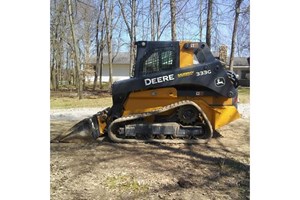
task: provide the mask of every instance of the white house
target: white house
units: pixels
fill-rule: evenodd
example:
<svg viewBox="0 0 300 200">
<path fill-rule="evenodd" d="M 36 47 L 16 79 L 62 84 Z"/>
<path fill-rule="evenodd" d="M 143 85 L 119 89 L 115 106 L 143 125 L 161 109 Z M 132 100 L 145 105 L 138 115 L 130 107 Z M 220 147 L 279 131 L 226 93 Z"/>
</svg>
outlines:
<svg viewBox="0 0 300 200">
<path fill-rule="evenodd" d="M 247 57 L 237 57 L 235 58 L 234 59 L 234 64 L 233 69 L 236 74 L 238 74 L 238 78 L 241 86 L 250 86 L 250 65 Z"/>
<path fill-rule="evenodd" d="M 120 52 L 114 56 L 112 70 L 113 82 L 115 81 L 127 79 L 130 77 L 130 68 L 129 64 L 130 54 L 126 52 Z M 250 66 L 247 57 L 235 57 L 234 60 L 234 64 L 233 68 L 235 73 L 238 74 L 238 79 L 240 80 L 240 84 L 243 86 L 249 86 L 250 84 Z M 103 61 L 102 80 L 104 82 L 108 82 L 109 80 L 109 72 L 108 59 L 107 55 L 104 55 Z M 88 73 L 90 74 L 86 74 L 86 81 L 89 82 L 93 82 L 94 80 L 94 74 L 92 73 Z M 89 65 L 95 67 L 96 65 L 96 59 L 92 59 L 92 61 Z M 218 52 L 213 52 L 213 54 L 216 58 L 220 58 L 217 56 L 219 56 Z M 229 58 L 227 58 L 227 65 L 229 65 Z"/>
<path fill-rule="evenodd" d="M 245 86 L 249 87 L 250 85 L 250 57 L 235 57 L 233 63 L 233 70 L 238 76 L 239 82 L 241 86 Z M 217 50 L 216 52 L 212 52 L 215 58 L 219 59 L 219 52 Z M 229 67 L 229 57 L 227 57 L 226 62 L 228 69 Z M 227 55 L 227 52 L 226 53 Z"/>
<path fill-rule="evenodd" d="M 127 79 L 130 77 L 130 67 L 129 62 L 130 54 L 128 53 L 120 52 L 117 54 L 112 56 L 114 57 L 113 61 L 112 70 L 112 74 L 113 82 L 115 81 Z M 103 82 L 108 82 L 109 80 L 109 70 L 108 59 L 107 55 L 104 55 L 103 60 L 102 79 Z M 85 78 L 87 82 L 88 81 L 93 82 L 94 80 L 94 75 L 93 73 L 89 73 Z M 89 65 L 93 66 L 93 69 L 96 65 L 96 60 L 94 57 Z M 97 73 L 100 74 L 100 71 Z"/>
</svg>

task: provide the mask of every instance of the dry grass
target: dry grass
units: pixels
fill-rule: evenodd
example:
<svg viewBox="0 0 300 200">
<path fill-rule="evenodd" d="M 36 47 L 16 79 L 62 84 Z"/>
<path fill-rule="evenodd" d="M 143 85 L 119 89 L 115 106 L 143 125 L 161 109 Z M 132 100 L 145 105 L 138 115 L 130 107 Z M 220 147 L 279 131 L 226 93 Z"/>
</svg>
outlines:
<svg viewBox="0 0 300 200">
<path fill-rule="evenodd" d="M 101 89 L 103 90 L 97 89 L 93 92 L 92 88 L 87 87 L 83 93 L 82 95 L 83 97 L 80 101 L 77 95 L 77 91 L 75 89 L 69 88 L 61 88 L 60 90 L 56 91 L 51 91 L 50 96 L 50 108 L 53 109 L 58 109 L 65 108 L 63 109 L 72 108 L 94 107 L 105 107 L 112 106 L 112 100 L 110 92 L 107 90 Z"/>
<path fill-rule="evenodd" d="M 105 181 L 104 185 L 108 187 L 111 190 L 120 192 L 125 191 L 131 191 L 140 193 L 143 192 L 147 192 L 149 187 L 147 184 L 143 183 L 141 183 L 133 177 L 129 175 L 119 174 L 121 175 L 116 175 L 108 177 Z"/>
<path fill-rule="evenodd" d="M 238 95 L 240 103 L 250 103 L 250 88 L 248 87 L 239 87 L 238 91 Z"/>
<path fill-rule="evenodd" d="M 68 108 L 72 108 L 91 107 L 105 107 L 112 106 L 112 101 L 111 97 L 103 97 L 92 99 L 86 98 L 79 100 L 78 98 L 64 97 L 57 98 L 53 97 L 51 97 L 50 100 L 50 107 L 51 109 Z"/>
</svg>

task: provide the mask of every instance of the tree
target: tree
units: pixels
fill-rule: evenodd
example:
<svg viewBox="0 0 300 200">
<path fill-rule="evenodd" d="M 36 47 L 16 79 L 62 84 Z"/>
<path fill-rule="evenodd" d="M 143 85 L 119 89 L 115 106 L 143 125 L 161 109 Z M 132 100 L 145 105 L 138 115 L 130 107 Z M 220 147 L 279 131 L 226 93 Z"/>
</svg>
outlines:
<svg viewBox="0 0 300 200">
<path fill-rule="evenodd" d="M 92 11 L 90 7 L 84 4 L 83 5 L 83 19 L 82 17 L 83 23 L 83 40 L 84 64 L 83 77 L 83 90 L 85 90 L 86 86 L 85 82 L 85 78 L 87 75 L 91 75 L 92 71 L 92 69 L 90 69 L 90 57 L 91 41 L 92 27 L 93 13 L 94 7 Z"/>
<path fill-rule="evenodd" d="M 206 42 L 209 47 L 211 47 L 211 39 L 212 23 L 212 12 L 213 4 L 213 0 L 208 0 L 208 5 L 207 3 L 208 7 L 207 5 L 208 9 L 207 14 L 207 20 L 206 35 Z"/>
<path fill-rule="evenodd" d="M 209 47 L 213 50 L 217 50 L 221 44 L 225 44 L 232 51 L 230 55 L 249 56 L 250 43 L 249 38 L 250 21 L 249 23 L 250 11 L 249 0 L 230 1 L 222 0 L 193 1 L 189 0 L 152 0 L 148 1 L 144 0 L 77 0 L 73 1 L 69 0 L 52 0 L 50 3 L 50 40 L 51 44 L 50 55 L 50 71 L 51 89 L 58 90 L 62 84 L 68 83 L 75 85 L 77 89 L 81 91 L 82 79 L 80 71 L 84 70 L 87 75 L 87 63 L 96 62 L 95 71 L 91 70 L 91 75 L 94 76 L 94 82 L 93 89 L 95 89 L 100 76 L 100 88 L 102 88 L 102 79 L 103 55 L 110 57 L 108 61 L 110 67 L 109 72 L 111 77 L 110 84 L 112 83 L 112 64 L 118 52 L 125 51 L 130 53 L 130 66 L 133 67 L 135 52 L 135 41 L 140 40 L 151 40 L 155 41 L 164 40 L 197 40 L 206 41 Z M 241 2 L 240 11 L 238 11 L 238 2 Z M 123 27 L 127 34 L 124 34 Z M 104 10 L 104 2 L 106 6 Z"/>
<path fill-rule="evenodd" d="M 157 19 L 156 26 L 157 24 L 156 29 L 156 34 L 157 36 L 156 37 L 158 42 L 160 39 L 162 30 L 161 32 L 161 20 L 162 8 L 162 4 L 163 0 L 156 0 L 156 21 Z"/>
<path fill-rule="evenodd" d="M 113 1 L 111 0 L 110 1 L 108 6 L 108 0 L 104 0 L 104 9 L 105 19 L 106 37 L 106 41 L 108 54 L 109 70 L 109 83 L 108 87 L 110 91 L 112 84 L 113 81 L 112 78 L 112 30 L 113 12 L 114 10 Z"/>
<path fill-rule="evenodd" d="M 64 2 L 58 1 L 54 0 L 56 1 L 51 2 L 51 16 L 50 37 L 51 47 L 50 54 L 51 58 L 50 63 L 50 77 L 52 88 L 52 89 L 56 90 L 59 88 L 59 84 L 62 80 L 62 67 L 64 63 L 64 50 L 63 41 L 65 40 L 66 36 L 66 22 L 65 18 L 66 16 L 64 12 L 65 8 L 65 6 Z"/>
<path fill-rule="evenodd" d="M 170 4 L 171 20 L 171 31 L 172 41 L 176 41 L 177 40 L 176 33 L 176 4 L 175 0 L 170 0 Z"/>
<path fill-rule="evenodd" d="M 104 38 L 104 26 L 105 20 L 103 20 L 103 0 L 101 0 L 99 4 L 98 15 L 97 14 L 96 27 L 96 33 L 95 37 L 96 43 L 95 42 L 96 48 L 96 64 L 94 73 L 94 77 L 93 90 L 97 89 L 96 88 L 98 76 L 98 72 L 99 74 L 100 89 L 102 89 L 102 78 L 103 60 L 103 53 L 105 45 Z"/>
<path fill-rule="evenodd" d="M 151 27 L 151 40 L 154 41 L 155 41 L 155 12 L 154 7 L 155 3 L 154 5 L 154 0 L 150 0 L 150 11 Z"/>
<path fill-rule="evenodd" d="M 136 15 L 137 11 L 136 0 L 131 0 L 129 1 L 131 17 L 130 19 L 130 23 L 129 24 L 129 19 L 127 19 L 127 15 L 125 13 L 125 3 L 120 0 L 118 1 L 119 5 L 123 19 L 127 28 L 127 30 L 130 40 L 130 72 L 132 72 L 132 70 L 134 62 L 135 51 L 136 31 Z"/>
<path fill-rule="evenodd" d="M 237 30 L 236 47 L 237 55 L 240 56 L 245 56 L 249 55 L 250 49 L 250 7 L 249 2 L 245 1 L 242 2 L 245 3 L 244 7 L 242 7 L 243 5 L 241 4 L 241 9 L 239 17 L 239 21 Z"/>
<path fill-rule="evenodd" d="M 73 24 L 74 19 L 72 5 L 70 0 L 67 1 L 67 2 L 69 18 L 70 25 L 71 29 L 73 44 L 74 51 L 75 63 L 76 80 L 77 84 L 78 94 L 79 99 L 82 99 L 82 76 L 80 70 L 80 63 L 78 51 L 78 46 L 77 46 L 75 33 L 74 26 L 74 22 Z"/>
<path fill-rule="evenodd" d="M 202 41 L 203 24 L 202 19 L 202 14 L 203 10 L 202 5 L 203 7 L 202 3 L 203 5 L 203 0 L 199 0 L 199 40 Z"/>
<path fill-rule="evenodd" d="M 167 4 L 163 4 L 163 0 L 151 0 L 150 3 L 150 10 L 151 28 L 151 40 L 154 41 L 159 41 L 166 27 L 168 27 L 170 23 L 170 20 L 166 20 L 168 21 L 163 25 L 162 15 L 164 10 L 166 10 L 165 8 Z M 171 15 L 167 14 L 169 15 L 168 17 Z"/>
<path fill-rule="evenodd" d="M 235 7 L 235 14 L 233 30 L 232 37 L 231 48 L 230 59 L 229 66 L 230 70 L 233 70 L 233 64 L 235 48 L 235 43 L 237 30 L 238 24 L 238 20 L 240 12 L 240 8 L 242 1 L 243 0 L 236 0 Z"/>
</svg>

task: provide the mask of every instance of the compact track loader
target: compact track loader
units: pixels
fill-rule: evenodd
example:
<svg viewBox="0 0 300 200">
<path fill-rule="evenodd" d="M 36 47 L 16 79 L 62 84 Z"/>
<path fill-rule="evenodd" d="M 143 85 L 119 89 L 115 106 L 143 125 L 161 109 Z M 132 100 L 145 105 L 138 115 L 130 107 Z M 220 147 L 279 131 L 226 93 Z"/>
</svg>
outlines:
<svg viewBox="0 0 300 200">
<path fill-rule="evenodd" d="M 66 133 L 56 138 L 56 141 L 63 142 L 68 138 L 83 130 L 87 132 L 95 139 L 99 137 L 107 135 L 113 142 L 124 143 L 152 142 L 167 143 L 207 143 L 212 136 L 215 130 L 239 118 L 240 116 L 237 110 L 237 94 L 238 81 L 234 73 L 226 70 L 223 64 L 213 56 L 210 50 L 206 44 L 201 42 L 157 41 L 140 41 L 136 42 L 137 50 L 136 58 L 132 73 L 132 77 L 129 79 L 115 82 L 112 86 L 112 93 L 113 105 L 77 123 Z"/>
</svg>

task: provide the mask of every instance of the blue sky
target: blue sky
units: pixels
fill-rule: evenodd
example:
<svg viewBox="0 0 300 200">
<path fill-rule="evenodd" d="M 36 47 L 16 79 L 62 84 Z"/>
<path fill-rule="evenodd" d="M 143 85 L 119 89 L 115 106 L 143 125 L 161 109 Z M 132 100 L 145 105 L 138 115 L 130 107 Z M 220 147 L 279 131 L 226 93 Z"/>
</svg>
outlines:
<svg viewBox="0 0 300 200">
<path fill-rule="evenodd" d="M 222 44 L 226 44 L 230 50 L 231 43 L 231 39 L 233 24 L 234 13 L 233 8 L 233 1 L 216 0 L 213 9 L 214 9 L 213 24 L 212 46 L 212 50 L 217 50 L 218 46 Z M 177 40 L 186 40 L 199 41 L 199 10 L 200 10 L 198 1 L 192 0 L 188 1 L 180 1 L 177 5 L 177 10 L 181 10 L 180 11 L 177 16 Z M 150 36 L 149 19 L 148 12 L 139 15 L 138 21 L 137 32 L 137 40 L 150 40 Z M 170 21 L 169 5 L 164 1 L 164 4 L 161 16 L 161 25 L 163 26 Z M 167 26 L 161 36 L 160 40 L 171 40 L 171 33 L 170 26 Z M 203 12 L 202 16 L 202 20 L 204 24 L 202 34 L 203 34 L 202 39 L 205 43 L 205 35 L 206 29 L 205 20 L 206 22 L 207 13 Z M 122 40 L 128 43 L 129 39 L 125 24 L 123 26 Z M 144 34 L 146 37 L 142 38 L 143 30 L 142 25 L 143 21 L 144 19 L 144 24 L 148 25 L 148 29 L 144 30 Z M 139 1 L 140 5 L 144 2 L 145 9 L 148 9 L 149 5 L 149 1 Z M 243 0 L 242 8 L 249 5 L 249 0 Z M 249 56 L 249 51 L 243 51 L 241 56 Z M 128 46 L 126 45 L 122 47 L 121 51 L 127 51 Z M 124 19 L 120 19 L 121 21 Z"/>
</svg>

